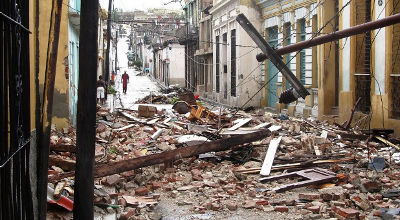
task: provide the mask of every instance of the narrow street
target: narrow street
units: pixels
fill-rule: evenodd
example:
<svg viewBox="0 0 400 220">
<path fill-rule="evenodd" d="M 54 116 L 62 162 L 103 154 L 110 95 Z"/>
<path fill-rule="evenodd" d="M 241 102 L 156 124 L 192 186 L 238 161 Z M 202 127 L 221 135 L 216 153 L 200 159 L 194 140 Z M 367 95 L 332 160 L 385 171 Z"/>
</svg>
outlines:
<svg viewBox="0 0 400 220">
<path fill-rule="evenodd" d="M 375 1 L 367 0 L 292 0 L 143 0 L 3 0 L 0 4 L 0 164 L 0 219 L 22 220 L 81 220 L 244 220 L 275 219 L 388 220 L 400 218 L 400 0 Z"/>
<path fill-rule="evenodd" d="M 128 44 L 129 38 L 121 38 L 118 42 L 118 62 L 120 70 L 117 71 L 115 83 L 115 88 L 117 92 L 115 99 L 115 108 L 136 109 L 137 111 L 137 105 L 135 105 L 136 101 L 145 97 L 149 95 L 159 91 L 159 87 L 158 87 L 156 82 L 150 78 L 149 74 L 143 74 L 142 71 L 135 70 L 134 66 L 130 68 L 128 66 L 128 60 L 127 56 L 128 50 L 129 45 Z M 126 94 L 123 93 L 122 86 L 122 82 L 121 75 L 126 71 L 129 76 L 129 81 Z M 110 106 L 110 103 L 107 104 Z"/>
</svg>

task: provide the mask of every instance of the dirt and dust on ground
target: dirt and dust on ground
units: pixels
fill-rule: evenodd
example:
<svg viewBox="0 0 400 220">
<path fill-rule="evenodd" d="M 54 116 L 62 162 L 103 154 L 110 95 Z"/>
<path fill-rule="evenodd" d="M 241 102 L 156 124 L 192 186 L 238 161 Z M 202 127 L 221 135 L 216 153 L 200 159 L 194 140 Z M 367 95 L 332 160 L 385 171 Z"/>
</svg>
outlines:
<svg viewBox="0 0 400 220">
<path fill-rule="evenodd" d="M 163 92 L 155 92 L 137 101 L 135 109 L 117 108 L 111 113 L 109 108 L 98 105 L 97 118 L 95 160 L 95 210 L 100 219 L 394 219 L 400 217 L 400 157 L 399 138 L 393 137 L 390 129 L 362 130 L 352 126 L 334 125 L 311 119 L 298 119 L 257 109 L 247 111 L 217 107 L 198 100 L 188 91 L 173 87 Z M 69 199 L 72 203 L 74 194 L 75 144 L 75 129 L 66 128 L 61 131 L 53 130 L 49 163 L 49 187 L 54 190 L 54 197 Z M 48 217 L 70 219 L 72 214 L 55 203 L 49 210 Z"/>
</svg>

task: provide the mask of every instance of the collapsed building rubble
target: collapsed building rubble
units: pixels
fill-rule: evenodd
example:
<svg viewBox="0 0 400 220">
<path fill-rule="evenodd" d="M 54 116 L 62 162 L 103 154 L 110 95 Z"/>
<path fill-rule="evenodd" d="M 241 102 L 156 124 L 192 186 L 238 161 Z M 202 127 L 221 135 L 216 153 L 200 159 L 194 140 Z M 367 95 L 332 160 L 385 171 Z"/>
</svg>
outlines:
<svg viewBox="0 0 400 220">
<path fill-rule="evenodd" d="M 376 217 L 386 218 L 399 215 L 400 201 L 400 170 L 399 139 L 378 132 L 364 131 L 344 125 L 344 128 L 313 120 L 282 117 L 272 113 L 262 111 L 247 112 L 201 106 L 207 112 L 214 114 L 212 118 L 194 119 L 191 113 L 181 114 L 171 108 L 161 108 L 155 104 L 153 108 L 140 108 L 153 113 L 140 118 L 139 111 L 121 109 L 117 112 L 110 113 L 106 108 L 98 108 L 97 117 L 95 160 L 95 197 L 94 204 L 104 212 L 115 212 L 120 219 L 159 219 L 164 214 L 156 207 L 165 200 L 179 207 L 186 207 L 193 215 L 209 213 L 216 216 L 242 209 L 273 216 L 276 213 L 286 213 L 288 219 L 316 219 L 333 217 L 343 219 L 368 219 Z M 75 158 L 75 130 L 65 128 L 62 133 L 54 130 L 51 139 L 51 155 L 49 161 L 49 177 L 52 202 L 61 196 L 73 200 L 73 182 Z M 200 108 L 192 102 L 189 106 L 195 109 Z"/>
</svg>

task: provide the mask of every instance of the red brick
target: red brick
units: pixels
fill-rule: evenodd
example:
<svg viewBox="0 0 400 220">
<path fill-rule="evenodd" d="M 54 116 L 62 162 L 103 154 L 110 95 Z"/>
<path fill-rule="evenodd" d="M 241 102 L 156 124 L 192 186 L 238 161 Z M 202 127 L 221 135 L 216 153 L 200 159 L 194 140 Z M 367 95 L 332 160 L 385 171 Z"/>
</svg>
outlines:
<svg viewBox="0 0 400 220">
<path fill-rule="evenodd" d="M 378 210 L 377 210 L 373 212 L 373 216 L 381 216 L 381 212 Z"/>
<path fill-rule="evenodd" d="M 173 190 L 173 186 L 167 185 L 165 185 L 164 188 L 165 191 L 172 191 Z"/>
<path fill-rule="evenodd" d="M 236 194 L 236 190 L 232 189 L 228 189 L 227 192 L 229 195 L 235 195 Z"/>
<path fill-rule="evenodd" d="M 127 203 L 125 199 L 124 198 L 120 198 L 119 200 L 118 198 L 118 204 L 122 206 L 126 206 Z"/>
<path fill-rule="evenodd" d="M 134 170 L 130 171 L 128 171 L 121 173 L 121 177 L 122 176 L 126 178 L 133 177 L 136 175 Z"/>
<path fill-rule="evenodd" d="M 257 205 L 264 206 L 269 204 L 269 201 L 267 200 L 257 200 L 256 203 Z"/>
<path fill-rule="evenodd" d="M 127 220 L 136 214 L 136 210 L 134 209 L 131 210 L 125 213 L 121 214 L 120 218 L 118 219 L 121 220 Z"/>
<path fill-rule="evenodd" d="M 320 194 L 316 193 L 300 193 L 299 195 L 299 199 L 307 200 L 311 201 L 320 199 L 321 198 Z"/>
<path fill-rule="evenodd" d="M 361 189 L 362 191 L 373 192 L 379 192 L 382 188 L 382 187 L 381 183 L 377 181 L 367 180 L 363 180 L 362 183 Z"/>
<path fill-rule="evenodd" d="M 273 208 L 275 209 L 273 210 L 280 212 L 288 212 L 288 207 L 286 206 L 277 206 Z"/>
<path fill-rule="evenodd" d="M 145 187 L 142 187 L 135 190 L 135 195 L 143 196 L 147 195 L 150 191 L 149 189 Z"/>
<path fill-rule="evenodd" d="M 152 184 L 152 188 L 153 190 L 161 188 L 163 185 L 161 182 L 153 182 Z"/>
<path fill-rule="evenodd" d="M 320 207 L 318 206 L 310 206 L 312 207 L 308 207 L 307 210 L 309 210 L 314 213 L 317 214 L 315 213 L 319 213 L 320 209 Z"/>
<path fill-rule="evenodd" d="M 356 209 L 346 208 L 338 208 L 336 211 L 339 215 L 347 219 L 358 219 L 359 217 L 359 213 L 360 215 L 359 211 L 355 210 Z"/>
</svg>

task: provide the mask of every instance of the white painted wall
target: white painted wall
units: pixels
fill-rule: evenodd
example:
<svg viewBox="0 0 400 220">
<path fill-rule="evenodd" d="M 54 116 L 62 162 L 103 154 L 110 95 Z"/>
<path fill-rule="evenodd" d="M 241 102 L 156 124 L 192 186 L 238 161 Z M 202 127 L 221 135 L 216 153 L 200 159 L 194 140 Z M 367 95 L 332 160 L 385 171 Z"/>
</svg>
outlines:
<svg viewBox="0 0 400 220">
<path fill-rule="evenodd" d="M 242 5 L 239 5 L 239 0 L 231 0 L 229 1 L 224 1 L 224 4 L 216 6 L 216 8 L 211 10 L 213 18 L 213 32 L 212 41 L 215 41 L 216 34 L 220 36 L 220 42 L 222 42 L 224 33 L 227 33 L 227 51 L 226 56 L 228 61 L 227 66 L 226 82 L 227 88 L 227 99 L 224 98 L 224 83 L 223 65 L 220 66 L 220 92 L 215 95 L 214 99 L 218 102 L 234 106 L 242 107 L 247 102 L 246 106 L 260 106 L 261 94 L 259 91 L 262 79 L 260 73 L 261 68 L 255 57 L 255 56 L 262 51 L 249 47 L 244 47 L 236 46 L 236 96 L 231 96 L 231 50 L 230 46 L 231 40 L 231 30 L 236 29 L 236 45 L 251 45 L 256 46 L 254 42 L 235 20 L 237 14 L 244 13 L 246 16 L 259 31 L 261 31 L 261 19 L 259 10 Z M 213 69 L 213 91 L 216 92 L 216 69 L 214 64 Z M 213 48 L 213 59 L 214 63 L 217 63 L 215 53 L 216 55 L 216 46 L 214 43 Z M 220 44 L 220 58 L 223 57 L 222 46 Z M 252 99 L 248 102 L 251 97 Z"/>
<path fill-rule="evenodd" d="M 342 91 L 347 92 L 351 91 L 350 90 L 350 48 L 351 44 L 350 37 L 348 37 L 341 40 L 341 47 L 343 48 L 342 57 Z M 350 27 L 350 4 L 343 9 L 341 20 L 342 18 L 342 29 L 345 29 Z M 347 4 L 350 0 L 344 0 L 343 5 Z"/>
<path fill-rule="evenodd" d="M 183 87 L 185 86 L 185 45 L 173 44 L 171 45 L 171 49 L 170 51 L 168 47 L 163 50 L 168 50 L 168 57 L 170 60 L 169 69 L 170 67 L 170 73 L 169 80 L 171 85 L 174 84 L 178 84 Z"/>
<path fill-rule="evenodd" d="M 376 95 L 385 94 L 385 63 L 386 55 L 385 57 L 386 42 L 385 40 L 386 36 L 385 32 L 385 28 L 381 28 L 374 31 L 373 33 L 375 33 L 376 37 L 374 41 L 375 45 L 375 52 L 374 56 L 375 62 L 374 70 L 375 84 L 375 93 Z M 381 4 L 381 6 L 379 6 L 379 1 L 375 1 L 375 9 L 376 7 L 375 14 L 375 20 L 380 19 L 385 17 L 385 8 L 386 4 Z"/>
</svg>

